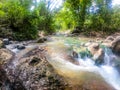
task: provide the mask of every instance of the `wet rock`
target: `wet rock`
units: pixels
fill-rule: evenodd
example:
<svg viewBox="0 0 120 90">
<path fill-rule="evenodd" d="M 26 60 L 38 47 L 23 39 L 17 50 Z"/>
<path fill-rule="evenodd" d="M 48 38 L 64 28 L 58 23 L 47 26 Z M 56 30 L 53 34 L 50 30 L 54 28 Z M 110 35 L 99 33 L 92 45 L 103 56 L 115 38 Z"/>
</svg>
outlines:
<svg viewBox="0 0 120 90">
<path fill-rule="evenodd" d="M 96 64 L 98 65 L 104 63 L 104 53 L 103 49 L 100 48 L 93 56 L 93 60 L 94 59 Z"/>
<path fill-rule="evenodd" d="M 110 42 L 114 40 L 114 37 L 112 36 L 108 36 L 105 40 L 106 42 Z"/>
<path fill-rule="evenodd" d="M 0 66 L 0 90 L 7 90 L 8 88 L 6 84 L 7 80 L 8 81 L 5 70 Z M 5 87 L 5 85 L 6 85 L 6 86 Z"/>
<path fill-rule="evenodd" d="M 9 41 L 9 44 L 14 44 L 14 41 Z"/>
<path fill-rule="evenodd" d="M 7 75 L 7 72 L 8 68 L 6 68 L 8 64 L 13 58 L 14 57 L 13 53 L 6 49 L 0 49 L 0 89 L 3 90 L 21 90 L 19 89 L 13 89 L 15 85 L 12 85 L 12 84 L 9 79 L 8 80 L 9 75 Z"/>
<path fill-rule="evenodd" d="M 78 58 L 78 53 L 74 51 L 72 53 L 72 57 L 74 58 Z"/>
<path fill-rule="evenodd" d="M 95 59 L 95 63 L 98 64 L 102 64 L 104 61 L 104 52 L 102 48 L 101 49 L 98 43 L 95 43 L 91 44 L 88 48 L 88 49 L 92 55 L 94 57 L 92 57 L 94 61 Z"/>
<path fill-rule="evenodd" d="M 99 48 L 99 44 L 97 43 L 92 43 L 88 48 L 88 49 L 91 53 L 93 55 L 97 52 Z"/>
<path fill-rule="evenodd" d="M 120 36 L 116 37 L 114 41 L 112 43 L 112 49 L 115 54 L 120 55 Z"/>
<path fill-rule="evenodd" d="M 13 53 L 6 49 L 0 49 L 0 64 L 4 64 L 8 62 L 8 60 L 9 60 L 13 57 Z"/>
<path fill-rule="evenodd" d="M 9 44 L 9 39 L 7 38 L 5 39 L 3 39 L 4 46 L 5 45 L 9 45 L 10 43 Z"/>
<path fill-rule="evenodd" d="M 64 79 L 60 79 L 64 77 L 62 77 L 56 73 L 54 69 L 46 59 L 45 52 L 44 48 L 35 48 L 35 49 L 29 52 L 23 57 L 18 61 L 19 65 L 17 66 L 15 71 L 17 76 L 17 80 L 22 81 L 23 84 L 26 89 L 27 90 L 42 90 L 47 89 L 47 90 L 52 88 L 52 90 L 53 90 L 54 87 L 54 90 L 58 90 L 60 86 L 63 90 L 64 90 L 65 86 L 65 84 L 63 83 L 65 83 Z"/>
<path fill-rule="evenodd" d="M 28 64 L 33 66 L 37 64 L 41 61 L 40 58 L 34 57 L 33 58 L 30 62 L 30 63 Z"/>
<path fill-rule="evenodd" d="M 83 46 L 87 47 L 91 45 L 93 43 L 89 42 L 87 43 Z"/>
<path fill-rule="evenodd" d="M 112 40 L 113 42 L 115 38 L 113 36 L 109 36 L 102 42 L 102 46 L 103 45 L 107 47 L 112 48 Z"/>
<path fill-rule="evenodd" d="M 112 45 L 110 41 L 110 43 L 104 42 L 103 41 L 102 45 L 108 47 L 108 48 L 112 48 Z"/>
<path fill-rule="evenodd" d="M 26 47 L 22 44 L 20 44 L 15 47 L 20 50 L 26 49 L 24 48 Z"/>
<path fill-rule="evenodd" d="M 38 39 L 37 43 L 43 43 L 48 40 L 47 39 L 46 37 L 42 37 Z"/>
</svg>

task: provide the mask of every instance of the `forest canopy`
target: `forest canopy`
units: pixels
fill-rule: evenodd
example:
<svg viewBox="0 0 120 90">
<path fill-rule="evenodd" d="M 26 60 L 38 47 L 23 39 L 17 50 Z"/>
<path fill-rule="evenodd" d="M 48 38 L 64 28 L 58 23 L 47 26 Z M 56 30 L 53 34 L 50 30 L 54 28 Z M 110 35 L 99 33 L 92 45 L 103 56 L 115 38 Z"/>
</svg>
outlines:
<svg viewBox="0 0 120 90">
<path fill-rule="evenodd" d="M 77 27 L 78 31 L 79 32 L 83 31 L 85 32 L 98 31 L 96 32 L 100 31 L 108 33 L 114 32 L 119 30 L 120 28 L 120 24 L 119 26 L 120 20 L 119 22 L 120 18 L 120 14 L 119 16 L 120 10 L 120 6 L 112 6 L 112 0 L 73 0 L 75 1 L 71 0 L 65 0 L 65 1 L 63 5 L 63 6 L 59 12 L 57 12 L 56 16 L 55 14 L 57 28 L 59 29 L 59 28 L 64 30 L 65 29 L 73 29 Z"/>
<path fill-rule="evenodd" d="M 6 37 L 11 38 L 18 40 L 26 40 L 35 39 L 38 37 L 38 33 L 39 31 L 43 31 L 47 34 L 51 34 L 58 31 L 63 30 L 67 30 L 69 29 L 75 31 L 76 29 L 77 33 L 79 33 L 84 32 L 88 34 L 93 31 L 97 32 L 112 33 L 120 30 L 120 6 L 112 6 L 112 0 L 63 0 L 63 4 L 61 7 L 57 8 L 51 10 L 46 0 L 40 0 L 38 3 L 37 0 L 0 0 L 0 33 L 1 31 L 0 37 L 8 36 Z M 51 0 L 47 0 L 48 2 Z"/>
</svg>

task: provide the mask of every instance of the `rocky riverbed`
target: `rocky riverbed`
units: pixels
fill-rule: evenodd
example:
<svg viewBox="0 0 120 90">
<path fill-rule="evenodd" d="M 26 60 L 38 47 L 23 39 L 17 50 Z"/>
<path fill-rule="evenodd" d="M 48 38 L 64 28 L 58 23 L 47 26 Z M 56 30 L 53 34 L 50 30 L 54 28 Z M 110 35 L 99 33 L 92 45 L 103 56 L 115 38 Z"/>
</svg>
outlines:
<svg viewBox="0 0 120 90">
<path fill-rule="evenodd" d="M 91 58 L 96 62 L 98 66 L 104 64 L 103 59 L 105 57 L 105 53 L 102 47 L 101 46 L 109 47 L 118 56 L 111 59 L 111 64 L 109 65 L 113 65 L 119 72 L 120 61 L 119 57 L 120 47 L 120 39 L 119 35 L 115 36 L 111 36 L 104 40 L 105 39 L 95 40 L 87 40 L 89 39 L 82 40 L 82 38 L 79 38 L 71 44 L 69 43 L 69 39 L 66 39 L 65 43 L 63 43 L 63 38 L 62 41 L 60 37 L 51 37 L 52 40 L 43 44 L 42 43 L 30 42 L 26 44 L 27 43 L 23 44 L 22 42 L 23 47 L 18 41 L 18 43 L 10 44 L 11 45 L 7 47 L 9 48 L 2 48 L 4 42 L 0 41 L 0 47 L 1 45 L 0 54 L 0 89 L 3 90 L 115 90 L 115 88 L 104 80 L 104 79 L 96 70 L 96 68 L 90 67 L 84 66 L 86 67 L 80 67 L 83 65 L 78 60 L 79 55 L 77 54 L 79 53 L 84 56 L 88 55 Z M 75 42 L 79 43 L 76 50 L 75 51 L 76 47 L 73 47 L 77 43 Z M 18 44 L 20 44 L 19 47 L 21 48 L 18 48 Z M 87 54 L 86 55 L 86 50 L 88 50 Z M 71 45 L 72 45 L 72 49 L 71 50 Z M 66 38 L 68 37 L 63 37 Z"/>
</svg>

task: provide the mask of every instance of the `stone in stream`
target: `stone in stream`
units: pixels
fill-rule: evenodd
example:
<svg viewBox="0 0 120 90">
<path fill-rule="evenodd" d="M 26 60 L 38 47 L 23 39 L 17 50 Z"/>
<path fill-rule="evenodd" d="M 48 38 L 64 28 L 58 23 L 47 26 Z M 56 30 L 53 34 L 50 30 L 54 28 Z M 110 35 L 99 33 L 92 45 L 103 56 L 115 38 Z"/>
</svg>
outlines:
<svg viewBox="0 0 120 90">
<path fill-rule="evenodd" d="M 102 48 L 101 49 L 98 43 L 92 43 L 88 48 L 88 49 L 92 55 L 94 57 L 92 57 L 94 61 L 95 59 L 96 64 L 99 64 L 97 65 L 104 63 L 104 52 Z"/>
<path fill-rule="evenodd" d="M 89 45 L 88 49 L 91 53 L 93 56 L 99 48 L 99 44 L 97 43 L 91 43 L 93 44 Z"/>
<path fill-rule="evenodd" d="M 112 43 L 112 50 L 115 54 L 120 55 L 120 36 L 116 37 L 114 41 Z"/>
<path fill-rule="evenodd" d="M 13 53 L 7 49 L 2 49 L 4 48 L 0 49 L 0 65 L 2 65 L 3 63 L 3 65 L 9 61 L 13 56 Z"/>
<path fill-rule="evenodd" d="M 25 49 L 25 45 L 21 44 L 19 44 L 15 47 L 20 50 L 21 50 Z"/>
<path fill-rule="evenodd" d="M 78 53 L 74 51 L 73 51 L 71 56 L 74 58 L 78 58 Z"/>
<path fill-rule="evenodd" d="M 7 38 L 5 39 L 3 39 L 4 46 L 5 45 L 9 45 L 10 43 L 9 44 L 9 39 Z"/>
<path fill-rule="evenodd" d="M 84 46 L 87 47 L 91 45 L 93 43 L 89 42 L 87 44 L 86 42 Z"/>
<path fill-rule="evenodd" d="M 37 41 L 37 43 L 43 43 L 48 40 L 47 39 L 46 37 L 40 37 Z"/>
<path fill-rule="evenodd" d="M 114 40 L 114 37 L 112 36 L 108 36 L 105 40 L 105 42 L 110 42 Z"/>
<path fill-rule="evenodd" d="M 113 36 L 109 36 L 102 42 L 102 46 L 103 45 L 107 47 L 112 48 L 112 42 L 113 42 L 115 38 Z"/>
</svg>

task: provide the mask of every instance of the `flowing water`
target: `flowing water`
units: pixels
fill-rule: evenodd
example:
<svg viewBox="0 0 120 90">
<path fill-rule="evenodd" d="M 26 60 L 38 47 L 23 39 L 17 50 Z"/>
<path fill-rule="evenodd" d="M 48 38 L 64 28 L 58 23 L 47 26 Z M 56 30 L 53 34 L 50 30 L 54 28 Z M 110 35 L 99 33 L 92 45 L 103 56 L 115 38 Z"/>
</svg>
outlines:
<svg viewBox="0 0 120 90">
<path fill-rule="evenodd" d="M 97 80 L 102 79 L 113 87 L 116 89 L 114 90 L 120 90 L 120 76 L 118 72 L 114 66 L 112 66 L 111 62 L 113 59 L 113 57 L 117 58 L 112 52 L 110 49 L 106 48 L 104 49 L 105 53 L 104 61 L 105 63 L 101 65 L 97 66 L 93 60 L 91 58 L 87 57 L 81 58 L 81 56 L 80 54 L 78 58 L 74 59 L 81 64 L 80 65 L 76 65 L 68 61 L 63 58 L 63 54 L 64 56 L 67 52 L 67 55 L 70 54 L 70 50 L 73 46 L 77 47 L 81 45 L 79 44 L 82 42 L 86 43 L 87 39 L 83 40 L 79 40 L 75 38 L 73 39 L 74 38 L 57 37 L 53 37 L 54 41 L 49 43 L 47 43 L 48 47 L 51 51 L 49 56 L 48 54 L 48 59 L 49 61 L 58 72 L 60 74 L 66 77 L 72 78 L 70 79 L 73 80 L 77 83 L 77 80 L 79 84 L 82 81 L 88 80 L 88 79 L 92 80 L 93 78 Z M 10 48 L 13 46 L 7 46 L 9 49 L 16 53 L 16 55 L 20 55 L 19 50 Z M 33 46 L 27 46 L 28 48 L 32 47 L 35 47 L 35 45 L 31 45 Z M 65 49 L 69 47 L 70 48 L 69 50 Z M 23 54 L 23 51 L 21 57 L 25 52 Z M 15 64 L 18 62 L 14 62 Z M 32 49 L 28 50 L 29 51 Z M 60 45 L 60 49 L 59 47 Z M 51 53 L 52 52 L 54 53 Z"/>
<path fill-rule="evenodd" d="M 89 76 L 92 72 L 94 74 L 98 74 L 98 77 L 102 77 L 106 82 L 115 88 L 115 90 L 120 90 L 120 76 L 117 70 L 113 65 L 112 67 L 112 61 L 117 58 L 118 60 L 117 56 L 116 56 L 112 53 L 111 49 L 110 49 L 106 47 L 107 48 L 104 48 L 105 55 L 104 58 L 104 64 L 97 66 L 94 61 L 95 60 L 90 59 L 92 58 L 87 57 L 81 58 L 81 55 L 78 55 L 80 56 L 76 59 L 80 64 L 81 65 L 76 65 L 69 62 L 64 59 L 62 55 L 60 57 L 60 53 L 58 54 L 53 55 L 54 59 L 52 58 L 51 57 L 51 62 L 56 69 L 58 69 L 59 72 L 61 68 L 61 72 L 59 73 L 63 73 L 63 75 L 67 74 L 69 78 L 70 76 L 68 75 L 72 75 L 71 77 L 82 77 L 78 79 L 80 79 L 85 77 L 86 78 L 85 74 L 88 74 Z M 80 44 L 82 42 L 87 42 L 81 39 L 83 41 L 78 42 L 75 38 L 73 42 L 72 39 L 70 43 L 70 39 L 65 40 L 65 38 L 59 41 L 63 42 L 65 43 L 63 44 L 67 47 L 68 46 L 72 47 L 76 45 L 76 46 Z M 57 51 L 58 50 L 54 47 L 59 46 L 60 44 L 60 43 L 58 44 L 54 44 L 56 43 L 58 43 L 58 41 L 59 40 L 53 44 L 53 46 L 54 48 L 51 50 L 55 49 L 56 53 Z M 62 49 L 60 48 L 58 47 L 58 49 Z M 83 73 L 85 72 L 85 73 L 84 75 Z M 87 71 L 89 73 L 86 73 Z M 93 74 L 93 76 L 92 79 L 94 76 Z M 68 53 L 67 51 L 66 53 Z M 91 78 L 90 76 L 89 78 Z M 85 78 L 84 80 L 86 80 Z M 64 50 L 63 51 L 64 53 Z"/>
<path fill-rule="evenodd" d="M 105 49 L 105 57 L 104 58 L 105 64 L 100 66 L 96 66 L 94 61 L 91 59 L 87 57 L 83 59 L 79 57 L 78 59 L 80 63 L 82 63 L 83 66 L 90 67 L 90 69 L 92 69 L 96 68 L 96 72 L 97 70 L 99 74 L 100 72 L 100 74 L 105 80 L 107 82 L 113 86 L 116 90 L 120 90 L 120 76 L 118 72 L 115 67 L 111 66 L 110 62 L 112 59 L 112 57 L 116 57 L 115 56 L 110 49 L 106 48 Z M 81 68 L 83 67 L 81 66 L 80 66 Z"/>
</svg>

